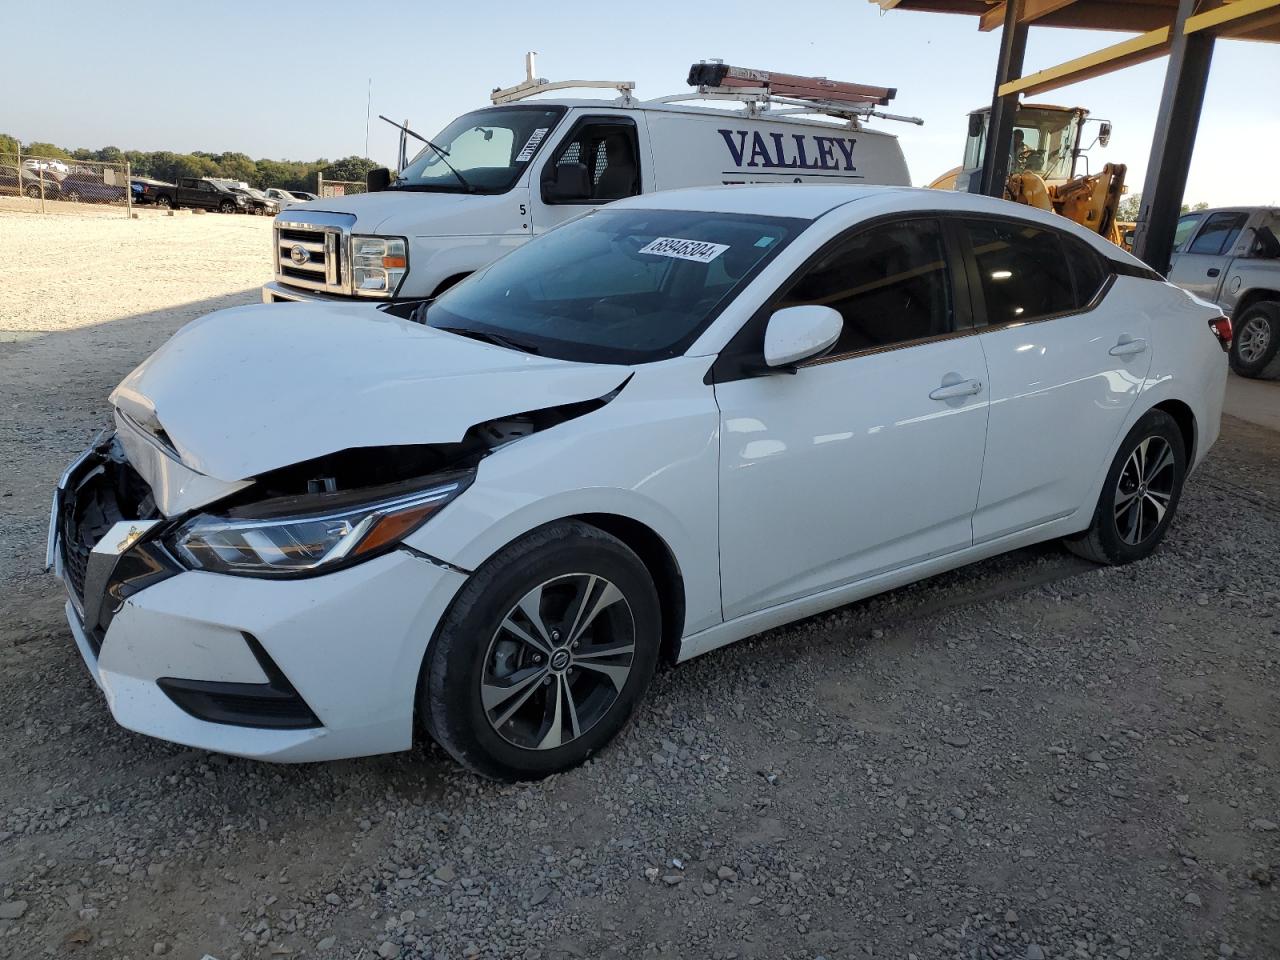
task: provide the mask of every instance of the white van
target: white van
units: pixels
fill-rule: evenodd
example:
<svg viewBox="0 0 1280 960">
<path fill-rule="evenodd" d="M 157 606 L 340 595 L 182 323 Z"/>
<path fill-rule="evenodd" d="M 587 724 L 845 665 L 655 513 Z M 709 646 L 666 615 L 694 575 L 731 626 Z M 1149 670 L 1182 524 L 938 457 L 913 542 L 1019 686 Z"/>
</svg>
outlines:
<svg viewBox="0 0 1280 960">
<path fill-rule="evenodd" d="M 696 63 L 689 77 L 699 92 L 649 101 L 634 100 L 631 83 L 603 81 L 548 82 L 534 78 L 530 61 L 528 81 L 491 95 L 495 105 L 460 116 L 425 146 L 394 180 L 375 170 L 370 184 L 377 192 L 325 198 L 286 210 L 276 218 L 274 233 L 275 279 L 263 287 L 263 302 L 367 299 L 380 301 L 431 298 L 514 247 L 587 209 L 637 194 L 695 186 L 785 182 L 910 185 L 908 171 L 897 137 L 862 126 L 870 115 L 911 121 L 874 110 L 894 97 L 895 90 Z M 565 87 L 612 87 L 622 94 L 617 100 L 529 99 Z M 678 102 L 693 99 L 738 101 L 739 108 L 708 108 Z"/>
</svg>

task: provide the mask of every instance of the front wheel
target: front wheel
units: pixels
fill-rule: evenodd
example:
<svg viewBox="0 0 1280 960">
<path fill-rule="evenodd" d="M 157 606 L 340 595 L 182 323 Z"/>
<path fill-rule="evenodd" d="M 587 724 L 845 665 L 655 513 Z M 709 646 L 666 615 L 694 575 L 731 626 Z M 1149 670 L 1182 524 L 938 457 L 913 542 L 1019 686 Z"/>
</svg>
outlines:
<svg viewBox="0 0 1280 960">
<path fill-rule="evenodd" d="M 1084 533 L 1065 541 L 1068 549 L 1094 562 L 1113 565 L 1132 562 L 1147 557 L 1163 539 L 1176 511 L 1186 473 L 1186 450 L 1181 431 L 1171 416 L 1160 410 L 1152 410 L 1143 416 L 1125 438 L 1110 468 L 1090 526 Z"/>
<path fill-rule="evenodd" d="M 172 204 L 171 198 L 167 196 L 161 195 L 156 198 L 155 205 L 160 208 L 165 209 L 171 208 Z"/>
<path fill-rule="evenodd" d="M 1229 357 L 1231 368 L 1239 375 L 1250 378 L 1274 379 L 1280 376 L 1280 302 L 1265 301 L 1254 304 L 1240 314 L 1235 326 Z"/>
<path fill-rule="evenodd" d="M 41 195 L 41 190 L 39 185 L 32 184 L 27 186 L 24 192 L 30 198 L 35 199 L 39 199 Z"/>
<path fill-rule="evenodd" d="M 72 202 L 81 202 L 81 196 L 78 191 L 72 190 L 66 194 L 66 199 Z"/>
<path fill-rule="evenodd" d="M 234 203 L 230 201 L 223 201 L 219 204 L 218 211 L 224 214 L 234 213 L 236 208 Z"/>
<path fill-rule="evenodd" d="M 578 765 L 610 741 L 626 724 L 653 677 L 660 645 L 661 615 L 657 592 L 645 566 L 625 544 L 599 529 L 575 520 L 545 526 L 508 546 L 480 568 L 460 592 L 430 646 L 419 692 L 418 712 L 431 735 L 458 761 L 479 774 L 501 780 L 536 780 Z"/>
</svg>

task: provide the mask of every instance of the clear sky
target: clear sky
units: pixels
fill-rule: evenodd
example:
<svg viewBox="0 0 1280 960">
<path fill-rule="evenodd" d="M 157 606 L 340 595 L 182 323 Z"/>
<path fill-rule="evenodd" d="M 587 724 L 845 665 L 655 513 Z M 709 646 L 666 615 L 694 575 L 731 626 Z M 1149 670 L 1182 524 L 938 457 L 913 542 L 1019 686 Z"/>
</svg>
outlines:
<svg viewBox="0 0 1280 960">
<path fill-rule="evenodd" d="M 231 0 L 124 7 L 94 0 L 65 0 L 58 5 L 60 28 L 42 31 L 38 41 L 5 44 L 5 76 L 24 77 L 39 97 L 0 95 L 0 132 L 61 145 L 187 152 L 238 150 L 255 157 L 308 160 L 365 153 L 367 84 L 373 80 L 369 155 L 393 165 L 397 133 L 375 117 L 382 112 L 431 135 L 460 112 L 487 104 L 489 90 L 523 80 L 523 53 L 538 50 L 538 74 L 549 79 L 636 80 L 640 98 L 683 92 L 689 63 L 714 56 L 733 64 L 898 87 L 894 111 L 924 117 L 925 127 L 875 121 L 900 136 L 915 183 L 925 183 L 960 162 L 967 111 L 990 101 L 999 34 L 978 32 L 974 18 L 903 12 L 884 14 L 868 0 L 819 0 L 789 5 L 659 0 L 644 3 L 528 2 L 356 4 L 314 0 L 298 6 Z M 1186 199 L 1213 204 L 1280 203 L 1280 46 L 1219 40 Z M 1128 163 L 1130 189 L 1141 190 L 1166 61 L 1162 59 L 1035 98 L 1050 102 L 1084 105 L 1116 126 L 1110 148 L 1092 154 L 1094 167 L 1105 161 Z M 1026 64 L 1028 73 L 1123 39 L 1122 34 L 1032 29 Z M 0 0 L 0 20 L 5 11 L 16 0 Z"/>
</svg>

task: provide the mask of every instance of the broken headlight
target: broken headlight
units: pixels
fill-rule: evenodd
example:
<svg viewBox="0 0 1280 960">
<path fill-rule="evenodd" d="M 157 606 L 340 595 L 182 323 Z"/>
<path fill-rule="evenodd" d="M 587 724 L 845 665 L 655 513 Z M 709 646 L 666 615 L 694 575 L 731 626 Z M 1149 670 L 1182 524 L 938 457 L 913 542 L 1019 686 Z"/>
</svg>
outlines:
<svg viewBox="0 0 1280 960">
<path fill-rule="evenodd" d="M 200 514 L 183 523 L 169 538 L 171 548 L 186 565 L 194 569 L 250 576 L 292 576 L 324 572 L 333 567 L 369 558 L 389 550 L 463 491 L 470 482 L 470 474 L 421 490 L 391 498 L 309 514 L 256 518 Z"/>
<path fill-rule="evenodd" d="M 402 237 L 383 237 L 354 235 L 352 239 L 352 277 L 355 295 L 386 298 L 393 296 L 398 289 L 407 271 L 407 239 Z"/>
</svg>

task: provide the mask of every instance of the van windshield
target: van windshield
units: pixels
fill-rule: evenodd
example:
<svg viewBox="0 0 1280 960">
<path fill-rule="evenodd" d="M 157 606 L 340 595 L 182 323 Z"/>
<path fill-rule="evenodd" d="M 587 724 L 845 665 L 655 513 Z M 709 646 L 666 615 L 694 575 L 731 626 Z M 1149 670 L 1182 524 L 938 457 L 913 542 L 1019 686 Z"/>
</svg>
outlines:
<svg viewBox="0 0 1280 960">
<path fill-rule="evenodd" d="M 464 192 L 492 194 L 503 193 L 512 187 L 545 142 L 565 111 L 563 107 L 533 106 L 528 105 L 480 110 L 460 116 L 430 140 L 446 154 L 425 145 L 388 188 L 397 190 Z"/>
<path fill-rule="evenodd" d="M 519 248 L 468 278 L 428 305 L 420 319 L 428 326 L 540 355 L 582 362 L 632 364 L 656 361 L 681 354 L 764 265 L 806 227 L 807 220 L 688 211 L 609 208 L 572 221 Z"/>
</svg>

